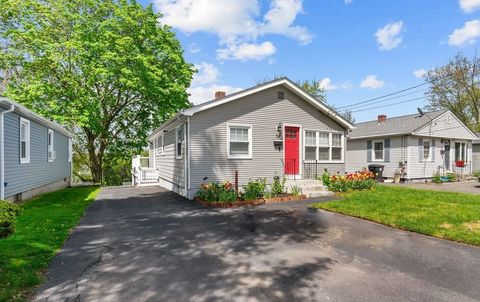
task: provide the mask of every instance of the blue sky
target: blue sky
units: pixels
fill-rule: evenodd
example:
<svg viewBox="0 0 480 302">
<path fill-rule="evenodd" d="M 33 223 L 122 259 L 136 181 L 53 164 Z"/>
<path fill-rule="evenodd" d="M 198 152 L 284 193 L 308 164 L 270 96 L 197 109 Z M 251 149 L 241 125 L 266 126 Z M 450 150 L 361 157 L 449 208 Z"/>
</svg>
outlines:
<svg viewBox="0 0 480 302">
<path fill-rule="evenodd" d="M 423 82 L 422 73 L 431 68 L 444 64 L 458 52 L 462 52 L 467 56 L 473 56 L 480 42 L 480 0 L 414 0 L 392 1 L 363 0 L 154 0 L 155 9 L 165 14 L 161 21 L 173 27 L 184 48 L 186 59 L 197 66 L 199 70 L 189 91 L 193 102 L 197 103 L 211 99 L 215 90 L 225 90 L 229 93 L 255 85 L 258 80 L 275 75 L 284 75 L 293 80 L 319 79 L 327 90 L 327 102 L 340 107 L 400 90 Z M 370 120 L 383 113 L 394 116 L 416 112 L 416 106 L 425 106 L 424 99 L 412 102 L 353 113 L 357 121 Z M 407 96 L 375 105 L 351 108 L 355 111 L 423 96 L 426 85 Z M 141 0 L 142 4 L 149 4 L 149 0 Z"/>
</svg>

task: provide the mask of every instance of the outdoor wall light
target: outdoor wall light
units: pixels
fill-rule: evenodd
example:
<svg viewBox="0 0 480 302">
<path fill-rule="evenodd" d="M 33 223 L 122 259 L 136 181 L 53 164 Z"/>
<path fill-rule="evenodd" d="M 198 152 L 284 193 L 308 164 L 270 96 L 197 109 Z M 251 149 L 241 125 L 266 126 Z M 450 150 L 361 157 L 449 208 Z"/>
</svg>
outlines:
<svg viewBox="0 0 480 302">
<path fill-rule="evenodd" d="M 277 138 L 280 139 L 282 138 L 282 127 L 283 129 L 282 125 L 283 126 L 281 122 L 280 122 L 277 127 L 276 132 L 277 130 Z"/>
</svg>

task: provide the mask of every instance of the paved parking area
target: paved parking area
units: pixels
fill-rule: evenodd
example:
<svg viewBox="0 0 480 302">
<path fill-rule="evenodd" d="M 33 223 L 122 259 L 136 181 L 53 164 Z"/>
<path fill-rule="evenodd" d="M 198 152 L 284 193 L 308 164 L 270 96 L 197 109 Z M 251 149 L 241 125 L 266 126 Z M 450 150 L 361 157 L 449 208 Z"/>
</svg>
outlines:
<svg viewBox="0 0 480 302">
<path fill-rule="evenodd" d="M 50 266 L 46 282 L 37 292 L 36 301 L 476 301 L 480 300 L 480 249 L 398 230 L 346 216 L 308 209 L 306 202 L 268 205 L 255 208 L 229 209 L 207 209 L 174 194 L 155 187 L 138 188 L 111 188 L 103 190 Z"/>
<path fill-rule="evenodd" d="M 480 182 L 466 182 L 444 183 L 439 184 L 428 182 L 430 183 L 417 182 L 419 183 L 413 183 L 391 184 L 384 184 L 390 186 L 395 186 L 411 188 L 427 190 L 445 191 L 467 193 L 476 194 L 480 194 Z"/>
</svg>

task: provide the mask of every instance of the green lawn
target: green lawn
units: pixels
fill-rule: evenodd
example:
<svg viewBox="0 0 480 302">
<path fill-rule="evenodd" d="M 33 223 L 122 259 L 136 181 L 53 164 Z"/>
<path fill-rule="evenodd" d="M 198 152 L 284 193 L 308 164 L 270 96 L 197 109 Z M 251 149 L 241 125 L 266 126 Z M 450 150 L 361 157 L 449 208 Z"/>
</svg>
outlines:
<svg viewBox="0 0 480 302">
<path fill-rule="evenodd" d="M 378 186 L 372 191 L 363 191 L 344 194 L 341 200 L 324 203 L 316 203 L 314 207 L 362 218 L 398 228 L 465 243 L 480 246 L 480 195 L 411 189 L 398 187 Z"/>
<path fill-rule="evenodd" d="M 94 199 L 99 190 L 99 187 L 83 187 L 79 188 L 70 188 L 44 195 L 22 204 L 22 214 L 18 217 L 15 234 L 5 239 L 0 239 L 0 301 L 21 301 L 27 299 L 34 289 L 43 279 L 43 272 L 69 235 L 70 231 L 78 222 L 87 207 Z"/>
</svg>

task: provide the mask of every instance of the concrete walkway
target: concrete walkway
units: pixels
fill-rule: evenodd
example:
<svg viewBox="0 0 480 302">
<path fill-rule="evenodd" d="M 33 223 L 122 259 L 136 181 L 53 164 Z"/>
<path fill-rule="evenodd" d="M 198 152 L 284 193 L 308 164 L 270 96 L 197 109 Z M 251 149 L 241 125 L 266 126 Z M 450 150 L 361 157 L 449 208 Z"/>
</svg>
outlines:
<svg viewBox="0 0 480 302">
<path fill-rule="evenodd" d="M 50 266 L 46 283 L 38 290 L 35 300 L 42 301 L 476 301 L 480 300 L 480 249 L 398 230 L 357 219 L 321 211 L 309 210 L 304 202 L 288 204 L 273 204 L 254 208 L 232 209 L 206 209 L 176 195 L 153 187 L 104 189 Z"/>
</svg>

